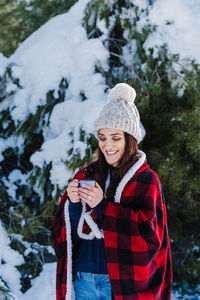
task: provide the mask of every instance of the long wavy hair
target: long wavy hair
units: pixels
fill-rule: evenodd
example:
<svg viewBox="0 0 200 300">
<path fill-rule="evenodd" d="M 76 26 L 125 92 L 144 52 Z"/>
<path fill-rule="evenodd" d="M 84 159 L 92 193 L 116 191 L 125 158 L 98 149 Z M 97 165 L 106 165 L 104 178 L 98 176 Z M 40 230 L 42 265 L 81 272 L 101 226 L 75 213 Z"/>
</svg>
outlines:
<svg viewBox="0 0 200 300">
<path fill-rule="evenodd" d="M 111 181 L 106 191 L 106 196 L 108 199 L 113 198 L 117 187 L 119 183 L 131 166 L 139 159 L 140 155 L 138 152 L 138 145 L 136 139 L 131 135 L 125 132 L 124 131 L 125 141 L 125 147 L 124 152 L 120 160 L 119 161 L 116 169 L 115 180 Z M 97 154 L 98 168 L 99 176 L 98 181 L 104 192 L 105 188 L 105 184 L 110 166 L 107 162 L 100 148 L 101 147 L 98 147 Z"/>
</svg>

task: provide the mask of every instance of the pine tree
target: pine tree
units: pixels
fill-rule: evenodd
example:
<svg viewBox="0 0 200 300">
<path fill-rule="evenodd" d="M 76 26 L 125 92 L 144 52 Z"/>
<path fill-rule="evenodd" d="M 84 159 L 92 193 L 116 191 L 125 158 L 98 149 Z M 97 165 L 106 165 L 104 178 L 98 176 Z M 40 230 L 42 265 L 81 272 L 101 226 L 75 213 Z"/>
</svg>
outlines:
<svg viewBox="0 0 200 300">
<path fill-rule="evenodd" d="M 0 4 L 0 18 L 1 22 L 0 33 L 0 50 L 5 56 L 9 56 L 14 52 L 18 45 L 50 19 L 55 16 L 62 13 L 67 12 L 69 9 L 77 0 L 55 0 L 45 1 L 33 0 L 29 1 L 23 0 L 2 0 Z"/>
</svg>

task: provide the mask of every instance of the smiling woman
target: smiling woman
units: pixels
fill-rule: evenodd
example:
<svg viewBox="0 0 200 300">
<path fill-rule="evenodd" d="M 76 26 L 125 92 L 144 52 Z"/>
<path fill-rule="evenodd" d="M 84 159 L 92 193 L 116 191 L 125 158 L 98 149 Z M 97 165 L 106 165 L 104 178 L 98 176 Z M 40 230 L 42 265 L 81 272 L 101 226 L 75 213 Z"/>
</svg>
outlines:
<svg viewBox="0 0 200 300">
<path fill-rule="evenodd" d="M 99 145 L 100 148 L 105 157 L 106 160 L 108 164 L 113 166 L 116 167 L 124 152 L 125 146 L 125 138 L 124 133 L 122 130 L 109 128 L 103 128 L 98 131 Z"/>
<path fill-rule="evenodd" d="M 134 89 L 125 83 L 119 83 L 110 92 L 110 102 L 104 107 L 95 123 L 95 135 L 98 140 L 98 156 L 96 161 L 78 171 L 62 197 L 59 206 L 52 223 L 52 232 L 55 251 L 58 257 L 57 268 L 57 300 L 71 299 L 82 300 L 110 299 L 134 300 L 138 299 L 159 300 L 171 300 L 172 270 L 170 248 L 167 224 L 165 201 L 158 175 L 148 166 L 145 153 L 137 149 L 141 140 L 140 119 L 138 111 L 134 103 L 136 94 Z M 85 185 L 79 187 L 79 180 L 95 180 L 95 186 Z"/>
</svg>

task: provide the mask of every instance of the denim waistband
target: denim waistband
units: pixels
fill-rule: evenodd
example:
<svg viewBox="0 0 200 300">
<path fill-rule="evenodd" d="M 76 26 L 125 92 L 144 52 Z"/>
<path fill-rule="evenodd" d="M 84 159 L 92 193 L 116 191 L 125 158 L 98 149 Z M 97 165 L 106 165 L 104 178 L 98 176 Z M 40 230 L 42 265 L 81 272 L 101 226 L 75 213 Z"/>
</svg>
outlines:
<svg viewBox="0 0 200 300">
<path fill-rule="evenodd" d="M 97 281 L 99 282 L 101 281 L 106 282 L 104 281 L 109 280 L 109 275 L 107 274 L 95 274 L 86 272 L 82 272 L 78 271 L 77 273 L 76 271 L 76 274 L 79 280 L 82 279 L 92 282 L 97 282 Z"/>
</svg>

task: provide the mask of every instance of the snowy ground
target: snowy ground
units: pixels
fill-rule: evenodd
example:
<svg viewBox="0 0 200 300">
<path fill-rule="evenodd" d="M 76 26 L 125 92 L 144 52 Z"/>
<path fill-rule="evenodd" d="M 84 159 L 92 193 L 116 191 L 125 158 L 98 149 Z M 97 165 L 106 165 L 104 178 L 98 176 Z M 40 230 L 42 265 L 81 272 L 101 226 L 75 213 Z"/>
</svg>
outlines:
<svg viewBox="0 0 200 300">
<path fill-rule="evenodd" d="M 31 300 L 35 299 L 50 300 L 55 300 L 56 298 L 55 276 L 56 272 L 56 263 L 51 263 L 44 265 L 43 270 L 38 278 L 33 279 L 33 286 L 24 294 L 20 300 Z"/>
<path fill-rule="evenodd" d="M 45 264 L 44 268 L 39 277 L 33 280 L 33 284 L 32 288 L 27 291 L 20 300 L 33 300 L 33 296 L 34 294 L 34 299 L 51 300 L 55 300 L 56 299 L 55 290 L 55 281 L 56 263 Z M 177 292 L 173 292 L 172 300 L 179 300 L 177 299 L 187 300 L 191 299 L 196 300 L 200 299 L 200 297 L 196 295 L 192 296 L 184 296 Z"/>
<path fill-rule="evenodd" d="M 23 262 L 23 257 L 16 251 L 10 248 L 10 240 L 7 235 L 0 221 L 0 261 L 4 261 L 4 263 L 0 265 L 0 275 L 3 280 L 6 281 L 10 288 L 12 293 L 12 297 L 9 299 L 18 300 L 31 300 L 35 299 L 50 300 L 56 300 L 56 285 L 55 287 L 56 279 L 56 262 L 52 263 L 48 263 L 43 266 L 43 269 L 38 277 L 32 280 L 32 286 L 26 293 L 22 294 L 20 290 L 21 286 L 20 281 L 20 274 L 16 267 Z M 196 295 L 190 296 L 182 295 L 177 292 L 173 292 L 173 300 L 183 299 L 186 300 L 191 299 L 195 300 L 200 299 L 200 297 Z M 0 300 L 5 300 L 5 297 L 0 295 Z M 0 281 L 0 285 L 2 285 L 1 279 Z"/>
</svg>

